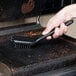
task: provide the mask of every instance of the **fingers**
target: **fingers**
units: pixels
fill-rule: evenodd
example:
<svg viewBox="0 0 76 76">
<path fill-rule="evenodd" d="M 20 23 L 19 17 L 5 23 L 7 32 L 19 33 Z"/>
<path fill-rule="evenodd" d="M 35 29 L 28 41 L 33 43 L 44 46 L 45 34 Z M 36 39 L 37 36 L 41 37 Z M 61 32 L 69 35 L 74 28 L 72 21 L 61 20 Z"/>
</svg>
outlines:
<svg viewBox="0 0 76 76">
<path fill-rule="evenodd" d="M 50 21 L 49 21 L 46 28 L 42 33 L 44 35 L 51 31 L 55 26 L 53 23 L 52 25 Z"/>
<path fill-rule="evenodd" d="M 51 31 L 51 30 L 55 28 L 55 33 L 53 35 L 53 38 L 56 38 L 62 35 L 67 32 L 68 28 L 69 27 L 65 26 L 64 22 L 65 22 L 73 18 L 71 14 L 71 12 L 70 14 L 68 10 L 70 10 L 68 8 L 70 7 L 66 7 L 61 10 L 53 17 L 48 21 L 46 29 L 44 30 L 42 34 L 44 35 Z M 48 37 L 47 38 L 47 39 L 51 39 L 52 37 L 50 36 Z M 60 28 L 57 27 L 60 25 Z"/>
<path fill-rule="evenodd" d="M 61 35 L 66 33 L 69 27 L 67 27 L 63 22 L 60 27 L 60 35 Z"/>
<path fill-rule="evenodd" d="M 68 28 L 63 22 L 58 29 L 58 27 L 55 28 L 55 33 L 53 34 L 53 38 L 57 38 L 62 35 L 66 33 L 68 29 Z M 50 27 L 46 29 L 45 32 L 42 33 L 45 34 L 49 32 L 51 31 L 49 30 L 53 28 L 52 26 L 52 28 Z M 47 38 L 48 40 L 52 39 L 52 36 L 48 36 Z"/>
<path fill-rule="evenodd" d="M 60 34 L 60 29 L 59 28 L 55 28 L 55 33 L 53 34 L 53 38 L 58 38 Z"/>
<path fill-rule="evenodd" d="M 54 27 L 54 25 L 53 27 L 51 23 L 51 26 L 49 22 L 48 25 L 44 31 L 41 33 L 44 35 L 50 32 Z M 49 40 L 52 39 L 52 36 L 49 36 L 45 39 Z"/>
<path fill-rule="evenodd" d="M 54 35 L 53 33 L 53 38 L 57 38 L 62 35 L 66 33 L 68 29 L 68 28 L 63 22 L 60 26 L 60 28 L 56 28 L 55 31 Z"/>
<path fill-rule="evenodd" d="M 49 36 L 45 39 L 49 40 L 52 39 L 52 36 Z"/>
</svg>

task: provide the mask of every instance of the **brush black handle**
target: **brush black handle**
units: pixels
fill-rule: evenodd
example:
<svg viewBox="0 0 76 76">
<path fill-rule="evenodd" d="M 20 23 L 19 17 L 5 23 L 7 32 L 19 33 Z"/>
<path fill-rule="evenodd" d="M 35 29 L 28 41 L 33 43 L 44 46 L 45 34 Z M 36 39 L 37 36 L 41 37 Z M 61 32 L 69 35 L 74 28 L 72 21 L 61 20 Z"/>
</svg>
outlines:
<svg viewBox="0 0 76 76">
<path fill-rule="evenodd" d="M 70 20 L 64 23 L 66 26 L 72 25 L 71 24 L 75 21 L 72 20 Z"/>
<path fill-rule="evenodd" d="M 54 34 L 55 30 L 55 27 L 53 30 L 45 35 L 43 35 L 36 40 L 36 42 L 37 42 L 47 37 L 48 36 L 52 36 Z M 72 24 L 73 22 L 73 20 L 68 20 L 70 21 L 65 22 L 65 25 L 68 26 Z"/>
</svg>

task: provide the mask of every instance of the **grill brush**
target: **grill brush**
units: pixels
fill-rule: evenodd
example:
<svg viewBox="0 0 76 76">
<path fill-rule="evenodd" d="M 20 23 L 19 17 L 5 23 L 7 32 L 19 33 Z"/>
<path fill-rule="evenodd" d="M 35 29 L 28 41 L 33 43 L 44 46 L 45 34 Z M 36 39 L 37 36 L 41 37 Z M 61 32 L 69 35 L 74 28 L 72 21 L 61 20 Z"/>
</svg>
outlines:
<svg viewBox="0 0 76 76">
<path fill-rule="evenodd" d="M 48 36 L 50 35 L 51 37 L 53 35 L 55 31 L 54 32 L 54 28 L 53 30 L 45 35 L 43 35 L 36 39 L 32 38 L 30 38 L 19 36 L 12 36 L 10 40 L 12 44 L 13 47 L 16 48 L 22 48 L 20 49 L 25 48 L 29 48 L 34 46 L 44 39 Z M 73 20 L 70 20 L 64 23 L 66 24 L 64 25 L 68 26 L 72 24 L 73 22 Z"/>
</svg>

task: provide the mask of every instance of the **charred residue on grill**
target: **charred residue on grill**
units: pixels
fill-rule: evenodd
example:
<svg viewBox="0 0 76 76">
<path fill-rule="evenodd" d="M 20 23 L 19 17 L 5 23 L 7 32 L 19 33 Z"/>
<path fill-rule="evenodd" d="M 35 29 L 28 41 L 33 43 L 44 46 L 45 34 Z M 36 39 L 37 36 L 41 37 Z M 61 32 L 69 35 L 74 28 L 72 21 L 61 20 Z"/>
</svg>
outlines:
<svg viewBox="0 0 76 76">
<path fill-rule="evenodd" d="M 44 39 L 40 44 L 35 47 L 23 49 L 16 49 L 9 46 L 8 47 L 8 42 L 6 43 L 5 44 L 3 47 L 0 47 L 1 51 L 0 49 L 1 54 L 5 57 L 5 61 L 6 60 L 10 63 L 12 63 L 10 64 L 17 67 L 20 66 L 25 65 L 26 66 L 31 64 L 38 63 L 52 59 L 60 58 L 65 56 L 70 55 L 74 53 L 76 53 L 76 45 L 74 45 L 68 42 L 63 39 L 57 38 L 59 39 L 55 39 L 48 41 Z M 29 37 L 36 37 L 40 35 L 41 33 L 40 29 L 39 31 L 33 31 L 35 32 L 29 31 L 31 32 L 26 32 L 20 33 L 21 34 L 20 35 Z M 19 32 L 18 34 L 15 35 L 19 35 Z"/>
<path fill-rule="evenodd" d="M 51 60 L 49 59 L 54 59 L 69 55 L 75 53 L 76 53 L 76 47 L 74 46 L 71 45 L 73 44 L 68 44 L 68 42 L 66 42 L 61 39 L 54 39 L 56 40 L 46 41 L 48 42 L 44 41 L 43 44 L 37 46 L 33 48 L 19 49 L 10 48 L 8 47 L 2 48 L 2 53 L 5 57 L 5 58 L 9 59 L 9 62 L 10 60 L 12 64 L 17 64 L 16 67 L 19 63 L 19 65 L 25 65 L 23 64 L 28 65 L 41 62 L 44 61 Z"/>
</svg>

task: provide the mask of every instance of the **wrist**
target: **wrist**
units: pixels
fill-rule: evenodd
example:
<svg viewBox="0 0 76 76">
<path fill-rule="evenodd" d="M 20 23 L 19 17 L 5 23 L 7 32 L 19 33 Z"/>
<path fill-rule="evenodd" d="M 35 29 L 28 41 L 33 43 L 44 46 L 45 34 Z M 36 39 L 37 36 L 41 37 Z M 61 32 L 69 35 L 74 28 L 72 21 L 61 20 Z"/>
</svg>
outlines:
<svg viewBox="0 0 76 76">
<path fill-rule="evenodd" d="M 76 4 L 71 4 L 73 5 L 69 5 L 63 8 L 64 9 L 66 14 L 67 14 L 67 17 L 69 14 L 70 18 L 71 19 L 72 19 L 76 17 Z"/>
</svg>

